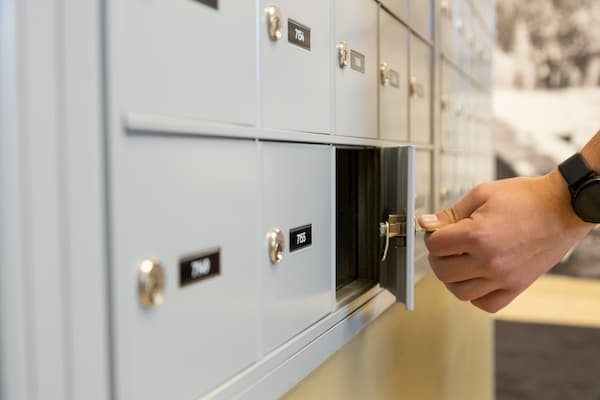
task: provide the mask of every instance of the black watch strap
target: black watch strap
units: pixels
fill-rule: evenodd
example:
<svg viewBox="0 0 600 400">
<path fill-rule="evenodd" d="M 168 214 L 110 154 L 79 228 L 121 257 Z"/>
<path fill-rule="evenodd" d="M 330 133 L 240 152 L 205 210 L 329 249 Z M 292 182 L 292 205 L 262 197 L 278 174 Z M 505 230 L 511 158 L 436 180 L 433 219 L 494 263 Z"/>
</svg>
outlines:
<svg viewBox="0 0 600 400">
<path fill-rule="evenodd" d="M 577 184 L 594 173 L 589 167 L 583 158 L 580 153 L 576 153 L 568 159 L 561 163 L 558 168 L 561 174 L 567 182 L 570 190 L 573 191 Z"/>
</svg>

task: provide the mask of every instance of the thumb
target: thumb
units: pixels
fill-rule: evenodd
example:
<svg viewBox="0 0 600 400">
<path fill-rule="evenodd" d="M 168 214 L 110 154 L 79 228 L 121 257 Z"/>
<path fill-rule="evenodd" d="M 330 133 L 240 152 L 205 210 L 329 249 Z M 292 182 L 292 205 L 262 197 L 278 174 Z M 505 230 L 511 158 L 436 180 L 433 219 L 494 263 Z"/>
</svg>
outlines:
<svg viewBox="0 0 600 400">
<path fill-rule="evenodd" d="M 486 191 L 484 190 L 482 185 L 475 188 L 465 195 L 462 199 L 452 206 L 434 214 L 421 215 L 418 220 L 420 226 L 424 229 L 430 231 L 436 230 L 446 225 L 453 224 L 463 219 L 470 217 L 472 213 L 481 207 L 486 202 L 487 198 Z"/>
</svg>

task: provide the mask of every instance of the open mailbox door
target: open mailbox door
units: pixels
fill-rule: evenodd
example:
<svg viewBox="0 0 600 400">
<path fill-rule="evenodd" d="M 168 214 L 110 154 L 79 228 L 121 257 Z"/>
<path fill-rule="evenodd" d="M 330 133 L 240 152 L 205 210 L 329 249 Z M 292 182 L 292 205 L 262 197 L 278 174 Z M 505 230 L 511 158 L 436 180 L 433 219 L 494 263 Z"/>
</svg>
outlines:
<svg viewBox="0 0 600 400">
<path fill-rule="evenodd" d="M 379 228 L 380 240 L 380 281 L 381 285 L 396 296 L 397 302 L 404 303 L 407 309 L 412 311 L 414 307 L 414 257 L 415 225 L 415 146 L 410 146 L 385 148 L 381 150 L 381 207 Z"/>
</svg>

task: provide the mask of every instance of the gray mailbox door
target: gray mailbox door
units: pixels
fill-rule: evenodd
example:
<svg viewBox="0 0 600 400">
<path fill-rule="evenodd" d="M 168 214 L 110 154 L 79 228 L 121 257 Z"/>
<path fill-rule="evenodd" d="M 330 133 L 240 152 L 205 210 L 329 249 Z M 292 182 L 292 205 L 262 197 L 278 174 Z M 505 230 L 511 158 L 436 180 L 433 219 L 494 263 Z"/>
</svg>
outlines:
<svg viewBox="0 0 600 400">
<path fill-rule="evenodd" d="M 395 295 L 398 302 L 404 303 L 408 310 L 414 310 L 414 255 L 415 223 L 415 181 L 414 177 L 415 167 L 415 149 L 412 145 L 404 147 L 395 147 L 382 149 L 381 166 L 381 209 L 380 218 L 381 258 L 380 281 L 381 285 Z"/>
</svg>

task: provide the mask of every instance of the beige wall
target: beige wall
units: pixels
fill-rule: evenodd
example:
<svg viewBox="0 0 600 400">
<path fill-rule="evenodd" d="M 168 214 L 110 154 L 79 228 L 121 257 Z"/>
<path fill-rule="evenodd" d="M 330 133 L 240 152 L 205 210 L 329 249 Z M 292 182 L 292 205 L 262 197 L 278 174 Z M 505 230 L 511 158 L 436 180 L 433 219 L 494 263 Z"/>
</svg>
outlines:
<svg viewBox="0 0 600 400">
<path fill-rule="evenodd" d="M 401 305 L 392 307 L 341 349 L 297 386 L 288 393 L 285 400 L 325 398 L 329 400 L 342 399 L 346 400 L 360 399 L 477 400 L 493 399 L 493 325 L 490 317 L 471 306 L 454 300 L 434 277 L 429 276 L 418 285 L 416 292 L 416 311 L 412 313 L 406 312 Z"/>
</svg>

